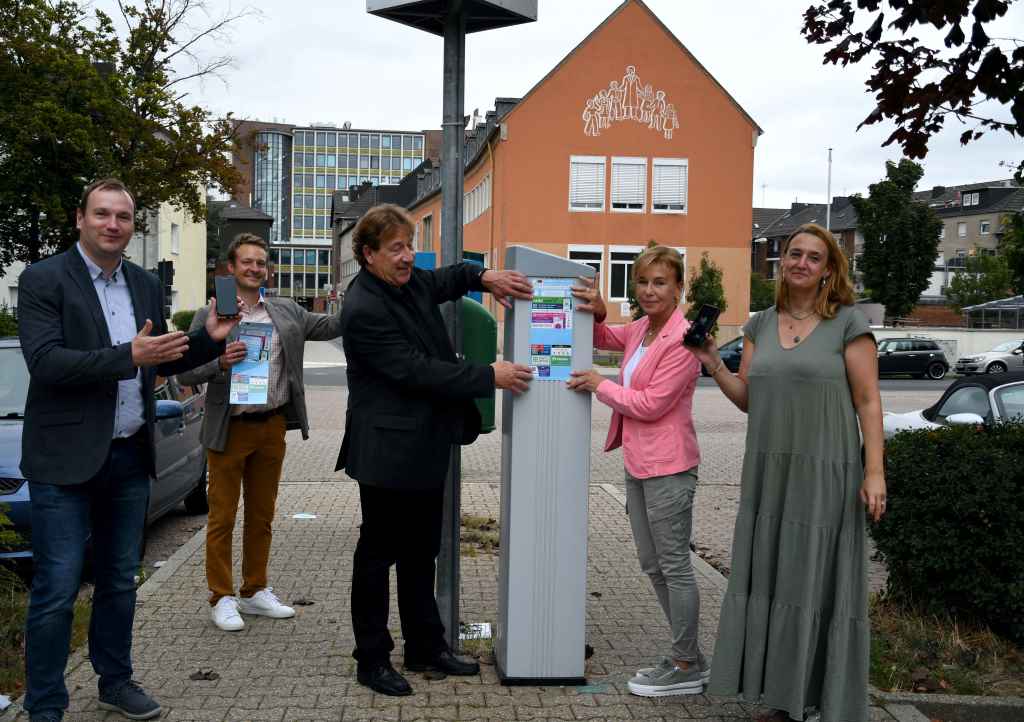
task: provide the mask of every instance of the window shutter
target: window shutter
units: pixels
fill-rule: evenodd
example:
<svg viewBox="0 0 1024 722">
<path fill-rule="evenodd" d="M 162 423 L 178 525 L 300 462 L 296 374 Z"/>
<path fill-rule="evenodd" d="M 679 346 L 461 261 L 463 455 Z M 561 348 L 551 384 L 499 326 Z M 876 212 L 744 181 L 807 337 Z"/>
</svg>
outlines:
<svg viewBox="0 0 1024 722">
<path fill-rule="evenodd" d="M 688 166 L 686 160 L 655 159 L 653 166 L 653 182 L 652 207 L 655 212 L 687 212 Z"/>
<path fill-rule="evenodd" d="M 622 158 L 614 158 L 612 164 L 612 208 L 620 210 L 635 210 L 642 211 L 645 206 L 646 196 L 646 180 L 647 172 L 646 159 Z"/>
<path fill-rule="evenodd" d="M 604 159 L 594 159 L 572 158 L 570 165 L 570 208 L 578 209 L 600 210 L 604 208 L 605 185 L 605 168 Z"/>
</svg>

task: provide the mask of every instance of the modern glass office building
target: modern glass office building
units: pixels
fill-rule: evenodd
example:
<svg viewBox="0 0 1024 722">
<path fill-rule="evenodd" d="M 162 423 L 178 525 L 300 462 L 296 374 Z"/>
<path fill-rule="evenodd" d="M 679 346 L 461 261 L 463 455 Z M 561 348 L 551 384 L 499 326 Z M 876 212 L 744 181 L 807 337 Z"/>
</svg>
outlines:
<svg viewBox="0 0 1024 722">
<path fill-rule="evenodd" d="M 333 282 L 331 267 L 331 202 L 333 191 L 368 182 L 375 185 L 397 184 L 401 178 L 422 162 L 426 154 L 427 135 L 422 132 L 395 131 L 312 126 L 302 127 L 256 121 L 241 121 L 237 127 L 240 143 L 234 162 L 246 178 L 234 196 L 236 201 L 250 205 L 275 218 L 270 232 L 271 260 L 275 268 L 275 293 L 311 304 L 314 298 L 326 295 Z"/>
</svg>

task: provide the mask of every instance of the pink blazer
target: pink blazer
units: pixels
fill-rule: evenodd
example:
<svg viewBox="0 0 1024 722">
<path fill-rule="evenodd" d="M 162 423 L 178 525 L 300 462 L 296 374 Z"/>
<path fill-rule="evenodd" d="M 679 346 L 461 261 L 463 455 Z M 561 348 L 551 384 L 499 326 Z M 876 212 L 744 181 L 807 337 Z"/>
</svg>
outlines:
<svg viewBox="0 0 1024 722">
<path fill-rule="evenodd" d="M 636 479 L 674 474 L 698 466 L 700 457 L 692 416 L 692 402 L 700 367 L 698 359 L 680 343 L 690 324 L 678 309 L 648 348 L 633 373 L 630 388 L 624 388 L 621 370 L 617 383 L 607 378 L 597 387 L 597 399 L 614 409 L 604 451 L 622 446 L 626 470 Z M 597 348 L 624 351 L 623 368 L 641 343 L 649 327 L 647 317 L 623 326 L 608 326 L 602 323 L 594 325 L 594 343 Z"/>
</svg>

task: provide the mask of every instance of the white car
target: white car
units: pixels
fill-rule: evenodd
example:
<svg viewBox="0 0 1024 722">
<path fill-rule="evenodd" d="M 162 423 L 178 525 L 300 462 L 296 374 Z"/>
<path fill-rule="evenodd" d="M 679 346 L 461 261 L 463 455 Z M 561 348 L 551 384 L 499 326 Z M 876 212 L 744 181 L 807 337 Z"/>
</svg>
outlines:
<svg viewBox="0 0 1024 722">
<path fill-rule="evenodd" d="M 957 360 L 955 369 L 958 374 L 964 375 L 978 373 L 1000 373 L 1017 370 L 1024 370 L 1024 339 L 1017 339 L 1000 343 L 989 351 L 975 355 L 962 357 Z"/>
<path fill-rule="evenodd" d="M 953 424 L 984 424 L 1013 419 L 1024 419 L 1024 371 L 1003 374 L 974 376 L 958 380 L 949 386 L 937 402 L 929 408 L 903 413 L 883 413 L 884 438 L 888 440 L 900 431 L 919 429 L 936 429 Z"/>
</svg>

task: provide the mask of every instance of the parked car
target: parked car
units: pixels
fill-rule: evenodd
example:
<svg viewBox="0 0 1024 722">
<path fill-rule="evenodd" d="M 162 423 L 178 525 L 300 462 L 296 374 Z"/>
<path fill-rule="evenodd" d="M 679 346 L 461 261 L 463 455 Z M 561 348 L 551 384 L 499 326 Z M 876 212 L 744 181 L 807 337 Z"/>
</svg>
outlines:
<svg viewBox="0 0 1024 722">
<path fill-rule="evenodd" d="M 918 377 L 939 380 L 945 376 L 950 367 L 940 346 L 933 339 L 909 338 L 887 338 L 880 341 L 877 348 L 879 375 L 907 374 Z"/>
<path fill-rule="evenodd" d="M 737 338 L 731 340 L 719 346 L 719 350 L 720 356 L 726 367 L 730 372 L 734 373 L 738 372 L 742 356 L 743 344 L 744 337 L 742 335 Z M 709 376 L 708 371 L 702 366 L 701 371 L 703 376 Z"/>
<path fill-rule="evenodd" d="M 963 375 L 979 373 L 1002 373 L 1011 370 L 1024 369 L 1024 339 L 1017 339 L 1000 343 L 989 351 L 977 355 L 961 357 L 957 361 L 955 369 L 957 373 Z"/>
<path fill-rule="evenodd" d="M 1013 419 L 1024 419 L 1024 371 L 993 375 L 984 375 L 962 378 L 948 386 L 937 402 L 928 408 L 904 413 L 884 413 L 883 418 L 884 438 L 889 439 L 900 431 L 918 429 L 936 429 L 952 424 L 984 424 Z"/>
<path fill-rule="evenodd" d="M 205 393 L 201 388 L 180 386 L 174 378 L 158 377 L 154 391 L 156 406 L 155 440 L 156 446 L 156 478 L 152 484 L 147 520 L 148 525 L 184 501 L 187 513 L 202 514 L 208 511 L 206 489 L 206 456 L 200 441 L 199 432 L 205 405 Z M 0 558 L 24 562 L 31 561 L 31 523 L 29 486 L 20 470 L 22 428 L 29 381 L 29 376 L 18 338 L 0 338 L 0 501 L 24 544 L 16 549 L 0 549 Z"/>
</svg>

